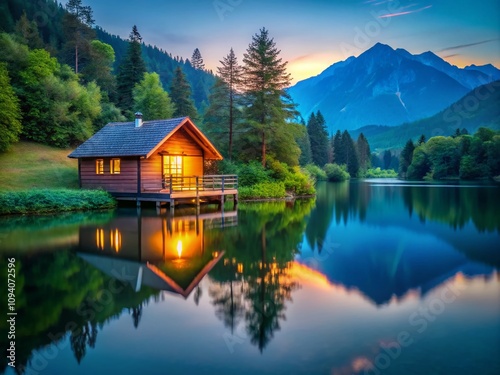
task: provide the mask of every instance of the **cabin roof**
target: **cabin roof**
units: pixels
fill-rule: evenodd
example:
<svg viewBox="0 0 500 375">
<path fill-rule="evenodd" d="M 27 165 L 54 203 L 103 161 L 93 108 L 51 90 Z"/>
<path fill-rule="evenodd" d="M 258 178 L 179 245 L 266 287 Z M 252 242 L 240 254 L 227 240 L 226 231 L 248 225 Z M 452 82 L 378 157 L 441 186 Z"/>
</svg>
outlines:
<svg viewBox="0 0 500 375">
<path fill-rule="evenodd" d="M 148 157 L 180 128 L 184 127 L 193 140 L 203 148 L 206 159 L 222 159 L 221 155 L 211 143 L 188 117 L 181 117 L 172 119 L 144 121 L 140 127 L 136 127 L 134 122 L 117 122 L 109 123 L 73 151 L 68 157 L 73 158 L 100 157 L 115 157 L 138 156 Z"/>
</svg>

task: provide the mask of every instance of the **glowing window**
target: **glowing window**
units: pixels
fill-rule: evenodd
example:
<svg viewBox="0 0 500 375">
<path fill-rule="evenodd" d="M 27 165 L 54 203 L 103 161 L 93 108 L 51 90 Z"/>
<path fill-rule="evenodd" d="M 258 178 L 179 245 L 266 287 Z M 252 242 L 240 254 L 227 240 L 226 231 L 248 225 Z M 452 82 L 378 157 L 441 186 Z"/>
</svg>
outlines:
<svg viewBox="0 0 500 375">
<path fill-rule="evenodd" d="M 104 174 L 104 160 L 102 159 L 97 159 L 96 162 L 96 174 Z"/>
<path fill-rule="evenodd" d="M 96 245 L 98 249 L 103 250 L 104 250 L 104 233 L 103 229 L 96 229 Z"/>
<path fill-rule="evenodd" d="M 110 173 L 113 174 L 120 174 L 120 170 L 121 164 L 120 159 L 111 159 L 110 162 Z"/>
<path fill-rule="evenodd" d="M 163 159 L 163 174 L 166 176 L 182 176 L 183 159 L 182 156 L 164 156 Z"/>
<path fill-rule="evenodd" d="M 110 231 L 110 240 L 111 248 L 117 252 L 119 252 L 121 248 L 122 244 L 122 239 L 120 231 L 117 229 Z"/>
</svg>

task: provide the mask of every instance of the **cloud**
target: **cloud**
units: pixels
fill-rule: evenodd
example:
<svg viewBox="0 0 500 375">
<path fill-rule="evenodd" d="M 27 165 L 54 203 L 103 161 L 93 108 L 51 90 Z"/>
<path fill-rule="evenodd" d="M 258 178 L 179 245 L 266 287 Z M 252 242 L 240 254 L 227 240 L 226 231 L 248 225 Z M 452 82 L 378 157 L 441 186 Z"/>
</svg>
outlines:
<svg viewBox="0 0 500 375">
<path fill-rule="evenodd" d="M 489 39 L 473 43 L 463 44 L 450 47 L 447 47 L 436 52 L 442 52 L 465 48 L 482 44 L 497 40 L 499 39 L 497 38 L 493 39 Z"/>
<path fill-rule="evenodd" d="M 415 13 L 420 12 L 424 10 L 428 9 L 432 7 L 432 5 L 429 5 L 418 9 L 405 11 L 401 12 L 391 13 L 380 16 L 377 18 L 388 18 L 401 16 Z"/>
<path fill-rule="evenodd" d="M 449 54 L 451 55 L 447 55 L 442 57 L 443 59 L 455 57 L 456 56 L 460 56 L 460 54 Z"/>
</svg>

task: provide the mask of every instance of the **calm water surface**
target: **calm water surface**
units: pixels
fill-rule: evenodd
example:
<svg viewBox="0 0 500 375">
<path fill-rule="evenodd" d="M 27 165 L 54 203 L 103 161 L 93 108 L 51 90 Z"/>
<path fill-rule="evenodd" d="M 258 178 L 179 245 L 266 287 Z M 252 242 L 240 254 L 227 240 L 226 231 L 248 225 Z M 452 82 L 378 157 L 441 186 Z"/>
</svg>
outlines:
<svg viewBox="0 0 500 375">
<path fill-rule="evenodd" d="M 0 220 L 1 277 L 6 285 L 7 258 L 16 257 L 16 372 L 9 366 L 5 355 L 0 360 L 0 373 L 11 374 L 367 374 L 500 374 L 500 191 L 499 187 L 402 184 L 394 181 L 374 180 L 337 184 L 320 183 L 316 200 L 249 204 L 241 205 L 237 212 L 217 212 L 208 207 L 198 217 L 191 210 L 177 210 L 173 218 L 165 212 L 121 208 L 113 212 L 30 218 L 4 218 Z M 0 323 L 2 348 L 8 347 L 6 317 Z M 7 301 L 6 290 L 1 291 L 2 301 Z"/>
</svg>

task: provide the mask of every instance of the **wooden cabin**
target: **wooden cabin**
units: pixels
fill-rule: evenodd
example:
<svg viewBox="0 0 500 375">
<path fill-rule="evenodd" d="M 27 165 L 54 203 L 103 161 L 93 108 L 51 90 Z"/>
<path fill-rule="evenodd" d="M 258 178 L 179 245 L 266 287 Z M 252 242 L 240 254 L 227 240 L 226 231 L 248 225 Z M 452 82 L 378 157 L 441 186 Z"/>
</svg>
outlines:
<svg viewBox="0 0 500 375">
<path fill-rule="evenodd" d="M 200 199 L 224 201 L 226 195 L 233 195 L 235 203 L 237 202 L 237 175 L 204 175 L 204 164 L 206 160 L 222 160 L 222 155 L 188 117 L 161 120 L 143 121 L 141 113 L 136 113 L 135 122 L 121 122 L 109 123 L 71 153 L 68 157 L 78 159 L 78 168 L 80 187 L 86 189 L 104 189 L 120 200 L 136 200 L 139 206 L 141 201 L 156 201 L 158 206 L 162 202 L 169 202 L 172 209 L 176 200 L 195 202 L 199 206 Z"/>
</svg>

